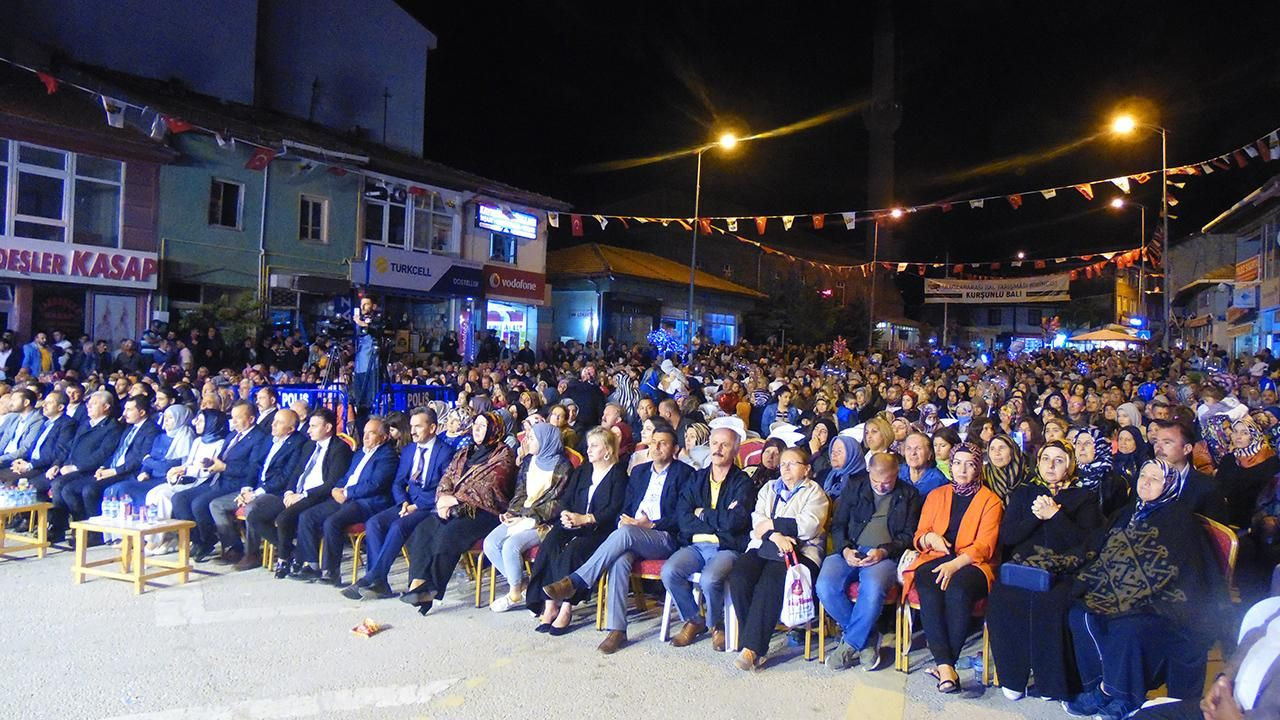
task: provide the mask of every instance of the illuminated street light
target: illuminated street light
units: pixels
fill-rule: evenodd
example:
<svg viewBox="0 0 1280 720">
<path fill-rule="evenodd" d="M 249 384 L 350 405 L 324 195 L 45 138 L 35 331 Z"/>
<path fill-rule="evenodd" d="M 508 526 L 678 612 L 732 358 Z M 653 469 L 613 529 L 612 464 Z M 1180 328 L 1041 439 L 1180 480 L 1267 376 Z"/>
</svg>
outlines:
<svg viewBox="0 0 1280 720">
<path fill-rule="evenodd" d="M 897 219 L 901 218 L 905 212 L 900 208 L 895 208 L 891 210 L 890 215 L 892 218 Z"/>
<path fill-rule="evenodd" d="M 1021 260 L 1025 259 L 1025 252 L 1021 251 L 1017 252 L 1017 257 L 1020 261 Z"/>
<path fill-rule="evenodd" d="M 694 222 L 692 226 L 692 245 L 691 249 L 689 290 L 687 326 L 688 330 L 688 341 L 691 347 L 695 336 L 694 313 L 694 303 L 696 270 L 697 240 L 701 225 L 700 217 L 701 169 L 703 152 L 717 145 L 724 151 L 728 152 L 735 148 L 739 140 L 733 132 L 723 132 L 716 143 L 706 145 L 698 149 L 696 153 L 697 163 L 695 181 L 695 203 Z"/>
<path fill-rule="evenodd" d="M 1169 245 L 1170 239 L 1168 227 L 1169 209 L 1168 187 L 1167 130 L 1160 126 L 1140 122 L 1130 114 L 1119 114 L 1111 122 L 1111 130 L 1118 135 L 1127 135 L 1140 127 L 1159 133 L 1161 140 L 1161 220 L 1163 235 L 1162 259 L 1164 276 L 1169 278 Z M 1166 290 L 1163 294 L 1163 347 L 1166 351 L 1170 348 L 1171 312 L 1171 299 L 1166 280 Z M 1144 247 L 1146 239 L 1142 237 Z"/>
<path fill-rule="evenodd" d="M 1111 208 L 1120 209 L 1125 206 L 1125 202 L 1123 198 L 1117 197 L 1110 201 Z"/>
<path fill-rule="evenodd" d="M 1123 114 L 1116 117 L 1113 121 L 1111 127 L 1112 131 L 1118 134 L 1124 135 L 1132 132 L 1136 128 L 1137 124 L 1136 120 L 1131 115 Z"/>
<path fill-rule="evenodd" d="M 733 149 L 739 141 L 736 135 L 730 132 L 726 132 L 721 135 L 718 141 L 718 143 L 723 150 L 728 151 Z"/>
</svg>

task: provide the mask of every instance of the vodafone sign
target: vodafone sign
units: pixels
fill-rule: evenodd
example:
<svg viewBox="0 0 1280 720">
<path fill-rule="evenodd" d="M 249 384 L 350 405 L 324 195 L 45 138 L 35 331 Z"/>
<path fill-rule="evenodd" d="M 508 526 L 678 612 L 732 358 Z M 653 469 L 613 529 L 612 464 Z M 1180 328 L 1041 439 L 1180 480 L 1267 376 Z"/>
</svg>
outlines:
<svg viewBox="0 0 1280 720">
<path fill-rule="evenodd" d="M 546 288 L 545 275 L 494 265 L 485 265 L 483 269 L 486 296 L 492 298 L 518 300 L 538 305 L 544 302 Z"/>
</svg>

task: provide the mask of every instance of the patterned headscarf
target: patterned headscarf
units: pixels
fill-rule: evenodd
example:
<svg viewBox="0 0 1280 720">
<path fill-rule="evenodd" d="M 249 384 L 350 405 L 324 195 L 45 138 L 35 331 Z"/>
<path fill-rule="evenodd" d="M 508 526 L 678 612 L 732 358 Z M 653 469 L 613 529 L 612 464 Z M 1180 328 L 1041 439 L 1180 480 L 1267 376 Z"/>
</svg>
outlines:
<svg viewBox="0 0 1280 720">
<path fill-rule="evenodd" d="M 984 452 L 978 445 L 968 442 L 961 442 L 952 448 L 949 460 L 953 469 L 951 481 L 951 486 L 955 494 L 961 496 L 973 496 L 982 485 L 982 480 L 984 464 Z M 968 453 L 975 456 L 978 466 L 978 477 L 967 485 L 961 485 L 956 482 L 954 469 L 956 456 L 960 453 Z"/>
<path fill-rule="evenodd" d="M 688 425 L 686 429 L 686 434 L 690 429 L 694 432 L 696 441 L 695 446 L 703 446 L 709 444 L 710 428 L 706 423 L 694 422 Z"/>
<path fill-rule="evenodd" d="M 1154 465 L 1160 470 L 1164 478 L 1164 488 L 1157 498 L 1148 502 L 1138 497 L 1135 510 L 1130 520 L 1130 525 L 1144 520 L 1157 510 L 1175 501 L 1180 497 L 1184 484 L 1182 475 L 1177 469 L 1161 460 L 1151 460 L 1144 464 L 1142 469 Z"/>
<path fill-rule="evenodd" d="M 995 466 L 992 462 L 987 462 L 983 469 L 985 483 L 1003 502 L 1007 502 L 1008 497 L 1015 489 L 1028 481 L 1033 474 L 1028 467 L 1027 458 L 1010 436 L 1002 433 L 995 436 L 988 444 L 988 450 L 997 441 L 1001 441 L 1010 448 L 1011 456 L 1010 462 L 1002 468 Z"/>
<path fill-rule="evenodd" d="M 1037 453 L 1037 466 L 1032 481 L 1047 488 L 1054 494 L 1063 489 L 1080 486 L 1076 461 L 1074 447 L 1064 440 L 1048 441 Z M 1055 485 L 1051 484 L 1039 474 L 1039 460 L 1044 451 L 1051 448 L 1066 452 L 1069 460 L 1067 476 L 1063 482 Z"/>
<path fill-rule="evenodd" d="M 1087 488 L 1097 488 L 1104 479 L 1111 473 L 1113 466 L 1111 443 L 1098 427 L 1090 426 L 1081 429 L 1077 439 L 1082 435 L 1086 435 L 1092 439 L 1094 446 L 1094 457 L 1092 461 L 1082 465 L 1078 468 L 1081 485 Z"/>
<path fill-rule="evenodd" d="M 1236 448 L 1232 447 L 1231 451 L 1239 465 L 1246 468 L 1256 465 L 1274 455 L 1273 451 L 1267 438 L 1252 419 L 1246 416 L 1232 424 L 1233 431 L 1239 425 L 1244 425 L 1250 437 L 1250 443 L 1244 448 Z"/>
</svg>

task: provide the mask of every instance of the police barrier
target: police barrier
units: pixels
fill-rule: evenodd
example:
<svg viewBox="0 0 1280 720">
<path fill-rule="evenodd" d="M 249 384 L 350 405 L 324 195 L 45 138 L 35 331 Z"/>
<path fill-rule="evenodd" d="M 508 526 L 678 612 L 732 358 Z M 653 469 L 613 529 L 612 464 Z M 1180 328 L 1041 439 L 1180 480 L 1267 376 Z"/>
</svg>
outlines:
<svg viewBox="0 0 1280 720">
<path fill-rule="evenodd" d="M 350 408 L 346 386 L 342 384 L 321 386 L 313 384 L 286 384 L 273 386 L 277 393 L 280 407 L 289 407 L 298 400 L 304 400 L 312 411 L 320 407 L 325 407 L 333 411 L 338 420 L 338 433 L 346 433 Z M 305 417 L 300 422 L 300 429 L 305 430 Z M 253 388 L 255 396 L 261 386 Z"/>
<path fill-rule="evenodd" d="M 311 409 L 326 407 L 333 411 L 338 418 L 340 432 L 346 432 L 351 409 L 345 384 L 321 386 L 313 384 L 290 384 L 273 386 L 279 395 L 279 404 L 286 408 L 299 399 L 306 401 Z M 425 385 L 384 384 L 375 404 L 374 412 L 381 414 L 396 411 L 406 412 L 416 407 L 425 406 L 429 401 L 438 400 L 451 404 L 457 400 L 457 391 L 447 386 Z M 261 387 L 253 387 L 255 395 Z"/>
<path fill-rule="evenodd" d="M 446 386 L 428 385 L 384 384 L 376 405 L 376 412 L 383 414 L 394 411 L 406 412 L 414 408 L 425 406 L 429 401 L 440 400 L 452 405 L 457 399 L 457 393 L 455 389 Z"/>
</svg>

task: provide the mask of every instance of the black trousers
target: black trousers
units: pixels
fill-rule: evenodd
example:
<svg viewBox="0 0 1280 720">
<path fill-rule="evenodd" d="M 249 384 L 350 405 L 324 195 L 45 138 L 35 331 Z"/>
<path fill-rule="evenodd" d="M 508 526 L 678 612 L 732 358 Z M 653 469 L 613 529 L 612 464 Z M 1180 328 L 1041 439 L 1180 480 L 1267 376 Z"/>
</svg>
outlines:
<svg viewBox="0 0 1280 720">
<path fill-rule="evenodd" d="M 319 494 L 306 497 L 286 508 L 281 497 L 269 494 L 254 499 L 246 518 L 246 522 L 252 529 L 255 537 L 267 540 L 276 548 L 277 561 L 288 561 L 292 559 L 297 532 L 299 517 L 304 511 L 329 499 L 328 495 Z"/>
<path fill-rule="evenodd" d="M 1067 616 L 1071 603 L 1071 577 L 1057 582 L 1044 592 L 1037 592 L 998 583 L 992 587 L 986 620 L 990 635 L 991 650 L 1002 687 L 1025 692 L 1033 672 L 1038 696 L 1061 700 L 1069 700 L 1081 691 L 1075 667 L 1073 649 L 1068 628 Z"/>
<path fill-rule="evenodd" d="M 434 513 L 416 527 L 406 544 L 409 551 L 412 578 L 424 580 L 427 589 L 435 592 L 437 599 L 443 596 L 455 568 L 463 554 L 499 524 L 498 516 L 478 509 L 475 517 L 457 516 L 444 521 Z"/>
<path fill-rule="evenodd" d="M 921 622 L 928 646 L 937 664 L 954 665 L 967 637 L 974 604 L 988 593 L 987 579 L 980 569 L 972 565 L 962 568 L 953 575 L 945 591 L 938 586 L 937 576 L 932 572 L 937 566 L 955 558 L 948 556 L 925 563 L 915 570 L 915 585 L 920 602 Z"/>
<path fill-rule="evenodd" d="M 1200 698 L 1179 700 L 1175 702 L 1158 705 L 1148 709 L 1142 710 L 1131 716 L 1131 720 L 1202 720 L 1203 714 L 1199 707 Z"/>
<path fill-rule="evenodd" d="M 742 554 L 736 561 L 727 582 L 735 613 L 739 623 L 739 637 L 741 646 L 754 652 L 761 657 L 767 655 L 771 638 L 779 620 L 783 604 L 783 595 L 787 566 L 785 562 L 763 559 L 755 551 Z M 819 567 L 797 552 L 798 561 L 809 569 L 811 580 L 817 578 Z"/>
<path fill-rule="evenodd" d="M 340 571 L 341 560 L 346 539 L 345 529 L 351 525 L 364 522 L 370 515 L 354 501 L 339 503 L 330 498 L 303 512 L 299 519 L 297 541 L 300 561 L 318 564 L 321 569 L 335 573 Z M 324 556 L 320 558 L 319 549 L 321 537 L 324 541 Z"/>
</svg>

